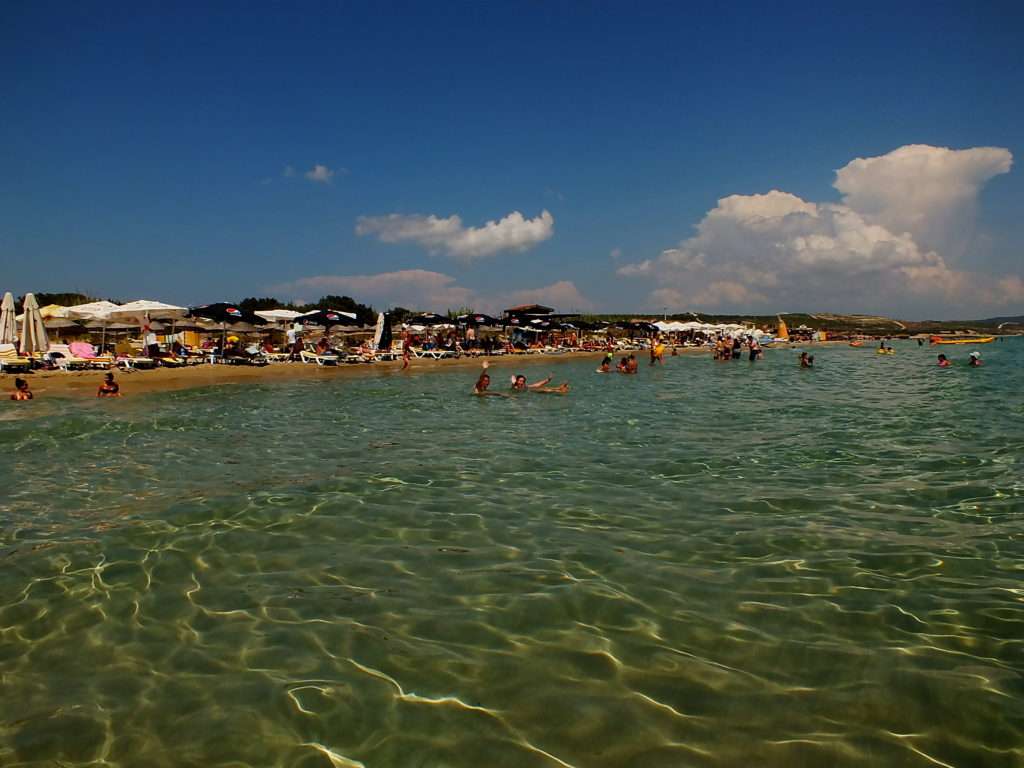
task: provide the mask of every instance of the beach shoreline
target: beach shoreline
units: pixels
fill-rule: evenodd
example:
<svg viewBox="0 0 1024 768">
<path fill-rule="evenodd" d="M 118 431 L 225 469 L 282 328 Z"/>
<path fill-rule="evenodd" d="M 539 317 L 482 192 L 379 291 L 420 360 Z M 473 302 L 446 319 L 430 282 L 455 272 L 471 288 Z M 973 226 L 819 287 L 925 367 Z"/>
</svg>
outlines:
<svg viewBox="0 0 1024 768">
<path fill-rule="evenodd" d="M 464 356 L 454 359 L 435 360 L 427 358 L 415 358 L 408 369 L 403 372 L 401 360 L 363 364 L 342 364 L 334 366 L 320 366 L 309 363 L 272 363 L 266 366 L 220 365 L 201 364 L 182 368 L 160 368 L 127 372 L 119 370 L 114 372 L 124 395 L 177 391 L 215 386 L 276 383 L 370 376 L 392 376 L 447 371 L 464 371 L 469 379 L 486 361 L 492 369 L 512 372 L 519 368 L 534 369 L 539 366 L 557 366 L 571 361 L 588 360 L 598 361 L 605 355 L 604 351 L 583 352 L 522 354 L 472 357 Z M 38 370 L 26 376 L 36 397 L 94 397 L 105 372 L 99 370 L 77 371 L 46 371 Z M 710 350 L 703 347 L 678 347 L 679 355 L 710 355 Z M 14 378 L 25 374 L 3 373 L 0 377 L 0 386 L 5 390 L 13 388 Z M 794 349 L 798 346 L 826 346 L 842 342 L 816 342 L 772 348 L 778 351 Z M 647 350 L 635 350 L 642 364 L 646 366 Z M 616 356 L 629 353 L 617 350 Z"/>
</svg>

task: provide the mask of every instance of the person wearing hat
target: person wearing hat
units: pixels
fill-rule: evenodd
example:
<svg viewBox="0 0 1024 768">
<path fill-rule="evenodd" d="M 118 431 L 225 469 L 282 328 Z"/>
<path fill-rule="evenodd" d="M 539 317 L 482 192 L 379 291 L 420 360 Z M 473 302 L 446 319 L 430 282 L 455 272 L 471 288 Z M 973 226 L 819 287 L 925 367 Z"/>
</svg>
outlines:
<svg viewBox="0 0 1024 768">
<path fill-rule="evenodd" d="M 982 366 L 981 353 L 976 351 L 972 351 L 969 356 L 969 367 L 978 367 Z"/>
</svg>

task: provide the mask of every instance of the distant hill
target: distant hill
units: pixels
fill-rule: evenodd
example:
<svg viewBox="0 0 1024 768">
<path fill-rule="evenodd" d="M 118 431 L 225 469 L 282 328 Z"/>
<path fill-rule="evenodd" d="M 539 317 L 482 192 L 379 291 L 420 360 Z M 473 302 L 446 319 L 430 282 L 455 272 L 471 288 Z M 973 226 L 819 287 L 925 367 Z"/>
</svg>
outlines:
<svg viewBox="0 0 1024 768">
<path fill-rule="evenodd" d="M 990 325 L 998 325 L 1004 323 L 1008 323 L 1018 324 L 1024 326 L 1024 315 L 1018 315 L 1016 316 L 1009 316 L 989 318 L 984 320 L 978 321 L 980 323 Z"/>
</svg>

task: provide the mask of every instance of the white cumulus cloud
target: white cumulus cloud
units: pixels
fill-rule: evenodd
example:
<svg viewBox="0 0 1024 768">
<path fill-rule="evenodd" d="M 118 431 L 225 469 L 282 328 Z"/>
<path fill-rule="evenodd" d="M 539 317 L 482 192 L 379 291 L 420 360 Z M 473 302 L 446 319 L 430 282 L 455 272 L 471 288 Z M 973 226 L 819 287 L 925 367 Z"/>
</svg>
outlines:
<svg viewBox="0 0 1024 768">
<path fill-rule="evenodd" d="M 330 184 L 336 172 L 325 165 L 319 164 L 315 164 L 309 171 L 305 172 L 304 176 L 307 180 L 319 183 Z"/>
<path fill-rule="evenodd" d="M 441 252 L 466 260 L 493 255 L 505 251 L 525 251 L 550 238 L 554 231 L 554 218 L 546 209 L 532 220 L 516 210 L 498 221 L 491 220 L 478 227 L 466 227 L 458 215 L 441 218 L 434 215 L 406 214 L 392 214 L 381 216 L 365 216 L 358 219 L 355 232 L 362 236 L 374 236 L 386 243 L 415 243 L 434 253 Z"/>
<path fill-rule="evenodd" d="M 842 194 L 842 203 L 814 203 L 782 191 L 724 197 L 697 225 L 696 234 L 655 257 L 619 267 L 619 275 L 657 280 L 649 299 L 652 305 L 770 311 L 780 306 L 845 310 L 884 311 L 909 295 L 925 307 L 928 302 L 973 303 L 1004 303 L 1016 294 L 1016 284 L 961 271 L 952 264 L 967 246 L 962 233 L 973 223 L 978 194 L 986 180 L 1009 170 L 1013 159 L 1007 150 L 992 148 L 958 150 L 912 145 L 879 157 L 855 160 L 837 172 L 835 186 Z"/>
<path fill-rule="evenodd" d="M 896 233 L 909 233 L 922 248 L 941 251 L 947 259 L 960 259 L 973 234 L 978 195 L 983 185 L 995 176 L 1009 172 L 1012 165 L 1012 154 L 1004 148 L 984 147 L 959 150 L 922 145 L 908 145 L 878 157 L 855 159 L 836 172 L 835 188 L 841 193 L 843 204 L 860 213 L 869 222 L 879 224 Z"/>
</svg>

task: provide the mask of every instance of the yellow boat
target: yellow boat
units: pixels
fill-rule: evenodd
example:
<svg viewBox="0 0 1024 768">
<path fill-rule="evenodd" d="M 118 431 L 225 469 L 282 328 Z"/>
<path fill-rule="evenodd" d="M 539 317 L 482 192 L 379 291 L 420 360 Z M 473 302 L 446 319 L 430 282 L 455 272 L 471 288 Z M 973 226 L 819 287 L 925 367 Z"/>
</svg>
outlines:
<svg viewBox="0 0 1024 768">
<path fill-rule="evenodd" d="M 992 343 L 996 337 L 962 338 L 945 338 L 932 336 L 930 340 L 932 344 L 948 345 L 979 344 Z"/>
</svg>

